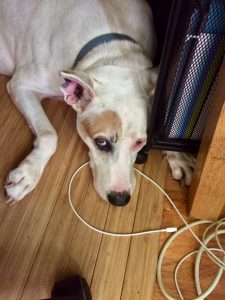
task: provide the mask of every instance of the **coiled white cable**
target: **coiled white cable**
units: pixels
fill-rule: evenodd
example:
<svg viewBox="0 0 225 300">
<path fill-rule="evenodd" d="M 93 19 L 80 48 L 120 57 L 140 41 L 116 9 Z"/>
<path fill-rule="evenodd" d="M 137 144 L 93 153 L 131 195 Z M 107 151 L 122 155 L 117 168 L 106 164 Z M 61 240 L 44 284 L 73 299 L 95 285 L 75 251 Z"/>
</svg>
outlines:
<svg viewBox="0 0 225 300">
<path fill-rule="evenodd" d="M 195 267 L 195 281 L 196 289 L 199 296 L 192 300 L 202 300 L 210 294 L 211 294 L 217 285 L 220 279 L 223 272 L 223 267 L 220 266 L 219 270 L 213 282 L 209 288 L 203 293 L 202 292 L 200 285 L 199 271 L 200 267 L 200 262 L 202 254 L 206 247 L 210 254 L 214 253 L 211 251 L 217 251 L 222 252 L 221 249 L 215 248 L 207 248 L 207 246 L 208 242 L 217 235 L 225 234 L 225 230 L 219 230 L 218 232 L 214 232 L 207 237 L 204 242 L 198 250 L 189 253 L 180 261 L 176 267 L 174 275 L 175 284 L 179 295 L 182 300 L 184 299 L 181 292 L 178 284 L 177 277 L 178 270 L 182 263 L 189 257 L 194 254 L 196 254 Z M 172 300 L 178 300 L 169 294 L 164 285 L 162 279 L 162 275 L 161 271 L 163 258 L 168 248 L 176 237 L 185 231 L 189 229 L 187 226 L 184 226 L 171 236 L 169 238 L 164 245 L 159 256 L 157 268 L 157 276 L 159 285 L 162 292 L 167 299 Z M 189 224 L 189 228 L 204 224 L 209 224 L 213 222 L 207 221 L 197 221 Z M 225 261 L 225 255 L 223 258 L 223 264 Z"/>
<path fill-rule="evenodd" d="M 175 270 L 175 282 L 180 299 L 184 299 L 181 293 L 177 280 L 177 276 L 178 270 L 181 264 L 191 255 L 196 254 L 195 274 L 196 288 L 199 297 L 192 299 L 194 300 L 204 300 L 214 289 L 218 283 L 225 267 L 225 251 L 220 242 L 218 236 L 225 233 L 225 229 L 223 230 L 218 230 L 221 226 L 225 225 L 225 219 L 220 220 L 214 223 L 210 221 L 198 221 L 188 224 L 179 211 L 168 194 L 164 191 L 160 185 L 140 171 L 138 169 L 134 168 L 135 171 L 141 175 L 147 180 L 157 187 L 165 196 L 171 204 L 185 225 L 177 231 L 177 227 L 172 227 L 163 229 L 155 230 L 143 231 L 135 233 L 114 233 L 105 231 L 97 228 L 91 225 L 84 220 L 79 214 L 74 207 L 72 203 L 71 196 L 71 189 L 72 183 L 74 178 L 80 170 L 89 164 L 89 162 L 86 162 L 77 169 L 72 176 L 69 183 L 68 193 L 68 197 L 70 205 L 73 211 L 80 221 L 88 227 L 93 230 L 99 233 L 110 236 L 123 237 L 139 236 L 146 234 L 164 232 L 175 232 L 166 242 L 163 247 L 159 256 L 157 268 L 157 276 L 159 285 L 162 292 L 168 300 L 178 300 L 170 295 L 167 291 L 163 283 L 161 274 L 161 270 L 163 258 L 169 246 L 175 238 L 183 232 L 189 230 L 201 246 L 201 248 L 186 255 L 178 264 Z M 211 260 L 220 267 L 220 268 L 212 284 L 206 291 L 202 293 L 200 285 L 199 272 L 199 268 L 201 256 L 204 250 L 208 255 Z M 191 228 L 202 224 L 211 224 L 206 229 L 203 235 L 203 240 L 202 242 Z M 214 237 L 216 238 L 219 248 L 208 248 L 207 243 Z M 223 260 L 219 259 L 212 251 L 217 251 L 224 253 Z M 206 234 L 213 226 L 217 226 L 215 232 L 211 234 L 206 238 Z"/>
</svg>

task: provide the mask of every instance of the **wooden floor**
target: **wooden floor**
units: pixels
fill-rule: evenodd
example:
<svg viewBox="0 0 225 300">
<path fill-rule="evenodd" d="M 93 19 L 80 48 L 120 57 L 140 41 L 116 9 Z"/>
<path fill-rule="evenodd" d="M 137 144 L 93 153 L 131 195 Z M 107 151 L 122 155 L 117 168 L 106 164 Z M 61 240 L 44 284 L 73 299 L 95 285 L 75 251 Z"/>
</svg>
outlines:
<svg viewBox="0 0 225 300">
<path fill-rule="evenodd" d="M 6 92 L 5 83 L 9 80 L 1 75 L 0 83 L 0 215 L 0 300 L 15 300 L 19 299 L 36 300 L 50 297 L 51 288 L 54 282 L 78 273 L 84 276 L 90 284 L 94 300 L 156 300 L 166 299 L 162 295 L 155 280 L 157 257 L 160 247 L 169 234 L 130 238 L 123 238 L 105 237 L 86 228 L 73 214 L 69 206 L 67 196 L 68 182 L 74 170 L 88 159 L 86 147 L 77 135 L 75 128 L 75 113 L 63 103 L 49 100 L 44 101 L 44 106 L 51 121 L 58 132 L 59 137 L 58 150 L 47 166 L 43 176 L 36 189 L 22 201 L 13 207 L 9 207 L 4 204 L 4 195 L 2 187 L 8 172 L 15 167 L 31 149 L 33 140 L 32 135 L 25 122 L 10 100 Z M 97 227 L 111 231 L 120 232 L 136 231 L 171 226 L 178 226 L 182 224 L 172 208 L 155 188 L 149 185 L 143 178 L 137 177 L 137 185 L 134 195 L 130 204 L 123 208 L 117 208 L 111 207 L 98 198 L 92 186 L 90 172 L 87 167 L 74 181 L 72 194 L 74 198 L 74 203 L 82 215 L 90 222 Z M 178 207 L 186 217 L 185 206 L 186 189 L 173 180 L 159 152 L 151 151 L 147 163 L 138 167 L 165 187 L 174 199 Z M 172 271 L 177 260 L 186 250 L 190 250 L 197 245 L 190 236 L 186 235 L 184 239 L 178 241 L 176 245 L 170 249 L 163 265 L 165 283 L 169 290 L 174 293 L 174 285 L 172 281 Z M 192 264 L 185 264 L 181 273 L 181 282 L 186 298 L 191 299 L 194 290 L 192 280 Z M 204 271 L 203 286 L 209 281 L 216 268 L 209 263 Z M 209 299 L 225 299 L 224 276 L 223 283 Z"/>
</svg>

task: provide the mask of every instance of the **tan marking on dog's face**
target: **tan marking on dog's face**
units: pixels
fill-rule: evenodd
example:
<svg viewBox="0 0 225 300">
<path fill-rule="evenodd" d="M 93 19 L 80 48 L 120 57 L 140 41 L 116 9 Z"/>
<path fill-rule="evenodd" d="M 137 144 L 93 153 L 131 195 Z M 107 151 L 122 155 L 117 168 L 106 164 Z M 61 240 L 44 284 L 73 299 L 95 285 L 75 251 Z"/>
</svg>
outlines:
<svg viewBox="0 0 225 300">
<path fill-rule="evenodd" d="M 99 133 L 116 133 L 119 137 L 121 134 L 122 126 L 122 122 L 120 117 L 119 116 L 116 112 L 111 110 L 108 110 L 101 113 L 88 118 L 83 121 L 82 124 L 86 132 L 91 138 L 95 138 Z"/>
</svg>

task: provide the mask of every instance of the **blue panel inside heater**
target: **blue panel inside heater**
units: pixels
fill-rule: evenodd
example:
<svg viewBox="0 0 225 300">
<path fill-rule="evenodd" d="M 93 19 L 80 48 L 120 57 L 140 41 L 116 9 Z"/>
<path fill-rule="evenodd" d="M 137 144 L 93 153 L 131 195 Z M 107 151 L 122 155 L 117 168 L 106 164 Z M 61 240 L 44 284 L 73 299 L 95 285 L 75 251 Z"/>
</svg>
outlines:
<svg viewBox="0 0 225 300">
<path fill-rule="evenodd" d="M 211 0 L 208 15 L 202 17 L 202 11 L 197 8 L 193 10 L 184 44 L 176 70 L 174 82 L 171 89 L 165 121 L 166 133 L 169 138 L 184 139 L 193 137 L 200 139 L 203 128 L 198 128 L 199 134 L 193 134 L 196 124 L 203 110 L 205 114 L 204 104 L 209 102 L 208 97 L 211 96 L 210 89 L 215 79 L 225 51 L 225 0 Z"/>
</svg>

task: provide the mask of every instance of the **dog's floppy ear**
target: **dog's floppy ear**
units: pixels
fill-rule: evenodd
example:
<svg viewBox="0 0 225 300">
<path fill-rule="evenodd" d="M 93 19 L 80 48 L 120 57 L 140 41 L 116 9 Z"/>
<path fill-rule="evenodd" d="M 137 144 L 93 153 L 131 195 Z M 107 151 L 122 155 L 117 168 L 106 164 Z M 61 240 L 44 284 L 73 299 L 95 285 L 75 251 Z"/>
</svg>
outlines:
<svg viewBox="0 0 225 300">
<path fill-rule="evenodd" d="M 71 105 L 77 112 L 83 112 L 88 104 L 89 104 L 94 97 L 95 96 L 90 78 L 85 73 L 71 70 L 72 71 L 60 71 L 59 74 L 64 78 L 65 82 L 60 88 L 64 95 L 64 100 L 65 100 L 67 104 Z"/>
</svg>

